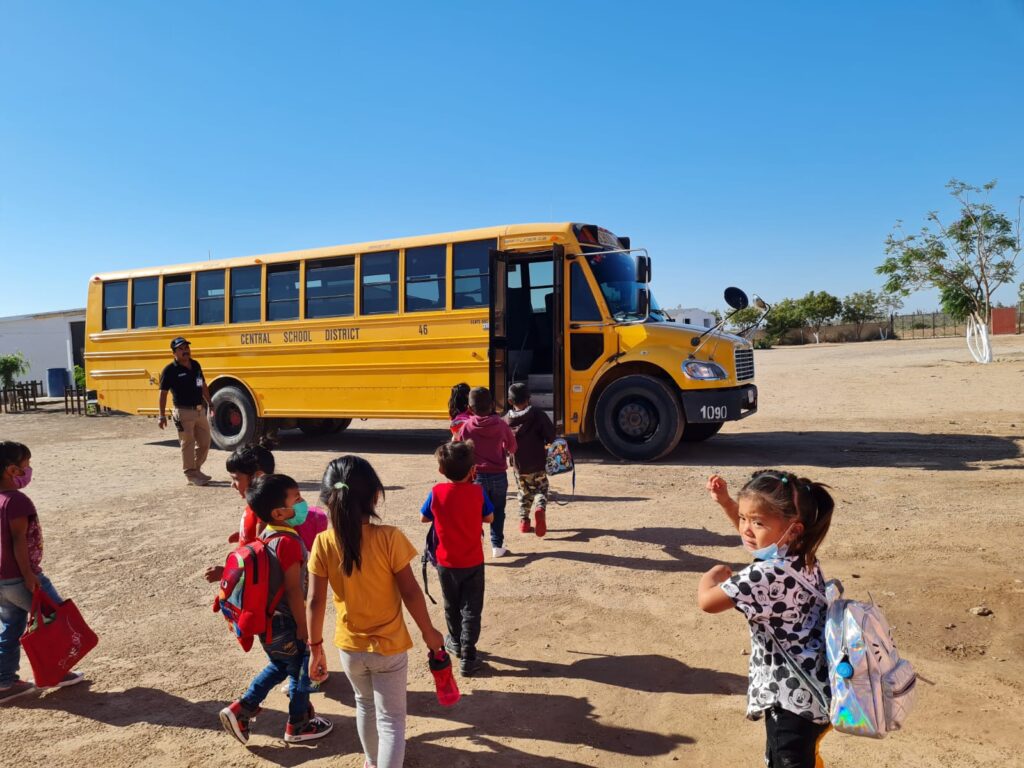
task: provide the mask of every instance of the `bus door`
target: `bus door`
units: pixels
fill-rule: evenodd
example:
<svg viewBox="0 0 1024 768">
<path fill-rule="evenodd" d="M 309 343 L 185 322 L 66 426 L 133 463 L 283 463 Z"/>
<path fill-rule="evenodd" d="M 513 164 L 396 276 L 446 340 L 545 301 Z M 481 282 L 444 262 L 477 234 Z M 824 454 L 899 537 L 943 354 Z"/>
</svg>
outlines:
<svg viewBox="0 0 1024 768">
<path fill-rule="evenodd" d="M 504 411 L 507 392 L 508 332 L 507 296 L 509 258 L 507 253 L 491 249 L 490 254 L 489 274 L 490 284 L 489 348 L 489 386 L 496 408 L 499 412 Z"/>
</svg>

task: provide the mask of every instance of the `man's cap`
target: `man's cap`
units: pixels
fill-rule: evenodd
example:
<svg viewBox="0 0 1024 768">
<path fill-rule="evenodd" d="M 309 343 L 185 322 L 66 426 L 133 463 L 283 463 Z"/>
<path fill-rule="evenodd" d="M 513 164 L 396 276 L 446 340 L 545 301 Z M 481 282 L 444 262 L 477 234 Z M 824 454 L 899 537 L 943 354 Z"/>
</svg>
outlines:
<svg viewBox="0 0 1024 768">
<path fill-rule="evenodd" d="M 171 341 L 170 345 L 171 351 L 175 350 L 181 346 L 190 345 L 189 341 L 183 337 L 177 337 Z"/>
</svg>

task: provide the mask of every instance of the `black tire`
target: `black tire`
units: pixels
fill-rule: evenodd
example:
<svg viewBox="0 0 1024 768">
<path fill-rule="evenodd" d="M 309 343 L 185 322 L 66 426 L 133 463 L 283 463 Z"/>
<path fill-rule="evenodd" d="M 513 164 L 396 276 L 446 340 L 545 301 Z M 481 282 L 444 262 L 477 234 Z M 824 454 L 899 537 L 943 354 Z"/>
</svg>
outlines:
<svg viewBox="0 0 1024 768">
<path fill-rule="evenodd" d="M 681 440 L 687 443 L 694 443 L 706 440 L 718 433 L 724 424 L 724 422 L 714 422 L 710 423 L 685 424 Z"/>
<path fill-rule="evenodd" d="M 298 428 L 305 434 L 309 436 L 320 436 L 325 435 L 334 431 L 334 420 L 329 418 L 317 418 L 315 419 L 302 419 L 298 420 Z"/>
<path fill-rule="evenodd" d="M 659 459 L 676 447 L 682 434 L 684 422 L 679 396 L 668 385 L 658 379 L 641 375 L 630 375 L 616 380 L 601 393 L 596 406 L 596 430 L 598 438 L 608 451 L 622 460 L 647 461 Z"/>
<path fill-rule="evenodd" d="M 352 418 L 342 418 L 340 419 L 332 419 L 333 424 L 332 432 L 339 433 L 345 430 L 352 424 Z"/>
<path fill-rule="evenodd" d="M 234 386 L 226 386 L 216 391 L 212 398 L 213 410 L 210 421 L 211 425 L 212 441 L 219 449 L 231 451 L 241 446 L 255 442 L 257 437 L 258 419 L 255 406 L 249 395 L 244 389 Z"/>
</svg>

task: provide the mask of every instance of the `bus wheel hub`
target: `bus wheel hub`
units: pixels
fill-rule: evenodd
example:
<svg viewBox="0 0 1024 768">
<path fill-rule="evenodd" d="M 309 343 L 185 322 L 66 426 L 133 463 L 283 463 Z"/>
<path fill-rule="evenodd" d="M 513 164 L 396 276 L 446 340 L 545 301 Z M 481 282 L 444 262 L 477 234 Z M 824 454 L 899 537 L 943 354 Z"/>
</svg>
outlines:
<svg viewBox="0 0 1024 768">
<path fill-rule="evenodd" d="M 649 409 L 638 403 L 631 403 L 624 406 L 619 412 L 618 425 L 623 434 L 632 437 L 641 437 L 649 433 L 652 427 L 652 417 Z"/>
</svg>

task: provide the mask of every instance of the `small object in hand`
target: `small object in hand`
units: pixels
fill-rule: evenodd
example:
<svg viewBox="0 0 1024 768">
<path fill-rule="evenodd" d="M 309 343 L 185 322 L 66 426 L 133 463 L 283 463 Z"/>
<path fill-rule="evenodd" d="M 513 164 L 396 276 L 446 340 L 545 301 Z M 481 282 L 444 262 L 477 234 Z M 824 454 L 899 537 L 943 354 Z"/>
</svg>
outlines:
<svg viewBox="0 0 1024 768">
<path fill-rule="evenodd" d="M 434 678 L 437 697 L 439 702 L 442 706 L 449 707 L 458 702 L 460 695 L 452 670 L 451 659 L 443 648 L 428 652 L 428 662 L 430 670 Z"/>
</svg>

